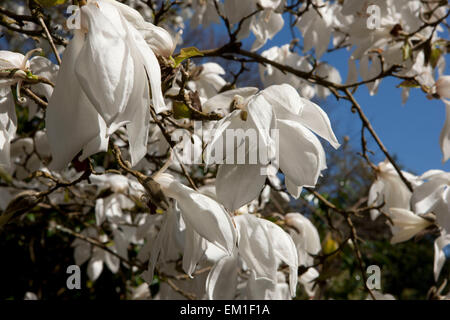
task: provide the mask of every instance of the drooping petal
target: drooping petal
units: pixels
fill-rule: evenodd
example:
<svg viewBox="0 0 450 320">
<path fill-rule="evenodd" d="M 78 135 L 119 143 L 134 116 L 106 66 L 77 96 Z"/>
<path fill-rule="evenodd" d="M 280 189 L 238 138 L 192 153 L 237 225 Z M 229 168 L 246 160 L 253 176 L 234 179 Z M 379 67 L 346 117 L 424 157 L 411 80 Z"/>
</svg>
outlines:
<svg viewBox="0 0 450 320">
<path fill-rule="evenodd" d="M 319 272 L 314 268 L 308 268 L 308 270 L 300 276 L 299 282 L 304 286 L 306 292 L 310 297 L 314 296 L 317 287 L 313 286 L 315 285 L 314 280 L 319 277 Z"/>
<path fill-rule="evenodd" d="M 236 231 L 229 215 L 215 200 L 196 191 L 180 183 L 172 176 L 168 174 L 162 174 L 154 180 L 160 184 L 163 191 L 168 197 L 177 200 L 180 209 L 184 220 L 201 236 L 225 251 L 229 254 L 233 252 L 236 241 Z"/>
<path fill-rule="evenodd" d="M 196 232 L 192 226 L 191 227 L 187 221 L 186 224 L 184 248 L 183 259 L 183 270 L 191 277 L 200 259 L 205 252 L 206 248 L 205 240 Z"/>
<path fill-rule="evenodd" d="M 371 206 L 378 206 L 382 204 L 384 200 L 383 191 L 384 187 L 384 183 L 381 179 L 377 179 L 371 186 L 369 190 L 368 201 L 368 205 Z M 374 220 L 380 215 L 380 211 L 376 209 L 371 209 L 370 211 L 371 219 Z"/>
<path fill-rule="evenodd" d="M 446 162 L 450 157 L 450 100 L 443 100 L 445 104 L 446 113 L 446 117 L 444 125 L 440 134 L 440 145 L 443 156 L 442 163 Z"/>
<path fill-rule="evenodd" d="M 211 269 L 208 275 L 206 282 L 206 290 L 208 299 L 213 300 L 231 300 L 235 298 L 237 283 L 238 271 L 238 267 L 237 252 L 232 256 L 225 256 L 220 259 Z"/>
<path fill-rule="evenodd" d="M 290 286 L 290 292 L 292 297 L 295 297 L 296 293 L 296 289 L 298 278 L 297 272 L 298 268 L 298 257 L 296 247 L 292 238 L 280 227 L 272 222 L 267 220 L 261 219 L 261 221 L 266 228 L 271 238 L 273 247 L 275 254 L 278 258 L 289 266 L 290 272 L 290 276 L 289 280 Z"/>
<path fill-rule="evenodd" d="M 267 41 L 267 40 L 271 39 L 282 29 L 284 24 L 284 20 L 281 14 L 276 13 L 269 9 L 267 9 L 255 15 L 252 20 L 250 25 L 250 29 L 256 37 L 251 49 L 253 51 L 257 50 L 263 46 Z"/>
<path fill-rule="evenodd" d="M 310 266 L 313 262 L 313 257 L 310 255 L 315 255 L 319 253 L 321 249 L 321 245 L 320 238 L 318 232 L 316 228 L 309 219 L 298 213 L 288 213 L 285 217 L 285 221 L 287 226 L 291 227 L 296 232 L 291 233 L 292 237 L 297 249 L 298 256 L 299 262 L 298 260 L 299 265 Z"/>
<path fill-rule="evenodd" d="M 62 169 L 90 142 L 95 139 L 101 139 L 106 138 L 101 136 L 101 126 L 106 127 L 103 120 L 84 93 L 74 75 L 76 66 L 76 60 L 83 44 L 83 36 L 80 32 L 76 31 L 74 36 L 64 53 L 53 94 L 49 102 L 46 113 L 46 121 L 47 134 L 53 159 L 50 167 L 58 171 Z M 104 150 L 100 148 L 96 150 L 91 150 L 90 154 Z M 102 143 L 97 146 L 103 147 Z"/>
<path fill-rule="evenodd" d="M 445 189 L 447 185 L 444 180 L 438 178 L 436 179 L 431 179 L 415 189 L 412 196 L 411 201 L 415 212 L 420 214 L 424 214 L 429 212 L 433 210 L 433 209 L 441 199 L 441 196 Z"/>
<path fill-rule="evenodd" d="M 277 119 L 289 119 L 290 116 L 295 115 L 301 116 L 303 111 L 303 104 L 297 90 L 291 86 L 287 84 L 280 85 L 273 85 L 263 90 L 262 93 L 268 102 L 273 106 Z"/>
<path fill-rule="evenodd" d="M 298 122 L 287 120 L 277 120 L 277 125 L 280 131 L 279 151 L 280 153 L 280 167 L 291 182 L 298 186 L 307 186 L 314 187 L 316 183 L 320 173 L 324 168 L 324 152 L 320 142 L 314 134 Z"/>
<path fill-rule="evenodd" d="M 304 126 L 308 128 L 321 137 L 326 140 L 336 149 L 340 147 L 340 145 L 332 129 L 330 121 L 327 115 L 319 106 L 312 102 L 307 99 L 301 98 L 301 100 L 303 103 L 303 109 L 301 115 L 301 122 Z"/>
<path fill-rule="evenodd" d="M 91 102 L 109 126 L 127 104 L 133 88 L 135 71 L 129 46 L 126 41 L 126 29 L 119 12 L 111 4 L 104 2 L 100 2 L 99 6 L 92 4 L 84 6 L 80 9 L 83 16 L 87 21 L 88 32 L 78 57 L 75 72 L 81 86 Z"/>
<path fill-rule="evenodd" d="M 392 223 L 393 221 L 393 226 L 392 230 L 393 236 L 390 242 L 393 244 L 409 240 L 415 235 L 432 224 L 428 221 L 408 210 L 400 208 L 390 208 Z"/>
<path fill-rule="evenodd" d="M 442 234 L 440 237 L 435 240 L 434 245 L 434 268 L 433 266 L 435 282 L 436 281 L 437 283 L 439 276 L 440 272 L 446 260 L 446 256 L 443 250 L 446 246 L 450 244 L 450 234 Z"/>
<path fill-rule="evenodd" d="M 2 167 L 9 168 L 11 164 L 10 157 L 10 149 L 11 141 L 14 137 L 16 133 L 17 125 L 17 119 L 14 100 L 12 93 L 8 92 L 6 96 L 0 98 L 0 166 Z"/>
<path fill-rule="evenodd" d="M 263 187 L 267 176 L 261 174 L 262 165 L 232 165 L 222 164 L 219 168 L 216 178 L 216 190 L 218 199 L 225 207 L 231 211 L 235 211 L 244 205 L 257 198 Z"/>
<path fill-rule="evenodd" d="M 217 95 L 209 99 L 203 104 L 202 109 L 204 112 L 209 113 L 214 112 L 219 113 L 227 113 L 230 111 L 230 107 L 232 102 L 236 96 L 244 97 L 242 98 L 246 99 L 255 94 L 259 90 L 254 87 L 246 87 L 242 88 L 231 90 L 226 91 Z M 223 112 L 219 111 L 223 110 Z"/>
<path fill-rule="evenodd" d="M 262 277 L 270 279 L 276 279 L 277 263 L 273 247 L 272 240 L 261 220 L 252 215 L 244 214 L 234 218 L 239 230 L 239 242 L 238 246 L 240 255 L 250 269 L 255 270 L 257 278 Z"/>
</svg>

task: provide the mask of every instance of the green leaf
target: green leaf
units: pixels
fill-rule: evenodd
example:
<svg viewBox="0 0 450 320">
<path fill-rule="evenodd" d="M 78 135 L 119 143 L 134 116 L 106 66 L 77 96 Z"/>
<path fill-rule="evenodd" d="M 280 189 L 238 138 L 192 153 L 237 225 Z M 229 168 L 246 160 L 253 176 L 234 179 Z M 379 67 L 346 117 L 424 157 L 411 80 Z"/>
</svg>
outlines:
<svg viewBox="0 0 450 320">
<path fill-rule="evenodd" d="M 431 52 L 430 58 L 430 62 L 433 68 L 435 68 L 437 65 L 437 63 L 443 52 L 441 49 L 437 48 L 433 48 Z"/>
<path fill-rule="evenodd" d="M 181 62 L 192 57 L 199 56 L 203 56 L 203 53 L 200 51 L 195 47 L 189 47 L 185 48 L 184 47 L 176 57 L 172 58 L 172 62 L 174 63 L 174 68 L 178 67 Z"/>
<path fill-rule="evenodd" d="M 173 101 L 173 114 L 175 119 L 177 119 L 190 118 L 192 114 L 191 110 L 182 102 L 178 101 Z"/>
<path fill-rule="evenodd" d="M 397 87 L 398 88 L 418 88 L 421 86 L 413 79 L 409 80 L 405 80 L 400 83 Z"/>
<path fill-rule="evenodd" d="M 34 0 L 43 7 L 50 7 L 63 4 L 68 0 Z"/>
</svg>

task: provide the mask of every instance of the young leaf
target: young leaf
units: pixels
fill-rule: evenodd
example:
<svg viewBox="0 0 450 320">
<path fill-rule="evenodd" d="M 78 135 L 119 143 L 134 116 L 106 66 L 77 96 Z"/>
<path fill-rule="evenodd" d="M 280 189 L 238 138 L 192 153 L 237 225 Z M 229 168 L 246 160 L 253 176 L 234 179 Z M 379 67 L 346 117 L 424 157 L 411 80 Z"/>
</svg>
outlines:
<svg viewBox="0 0 450 320">
<path fill-rule="evenodd" d="M 181 51 L 177 56 L 173 58 L 174 68 L 176 68 L 180 63 L 189 58 L 197 56 L 203 56 L 203 53 L 198 50 L 197 48 L 193 47 L 189 47 L 181 49 Z"/>
</svg>

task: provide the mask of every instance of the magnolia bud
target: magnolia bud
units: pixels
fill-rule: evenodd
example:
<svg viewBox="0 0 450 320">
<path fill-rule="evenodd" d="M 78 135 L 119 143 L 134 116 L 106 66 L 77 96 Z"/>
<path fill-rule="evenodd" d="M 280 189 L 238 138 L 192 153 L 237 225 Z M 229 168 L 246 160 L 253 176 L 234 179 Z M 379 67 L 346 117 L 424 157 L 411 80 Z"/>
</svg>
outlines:
<svg viewBox="0 0 450 320">
<path fill-rule="evenodd" d="M 154 25 L 150 23 L 146 23 L 139 26 L 138 29 L 141 33 L 145 40 L 154 52 L 158 55 L 162 56 L 167 57 L 171 56 L 175 48 L 176 44 L 173 40 L 170 34 L 164 29 L 160 27 Z"/>
</svg>

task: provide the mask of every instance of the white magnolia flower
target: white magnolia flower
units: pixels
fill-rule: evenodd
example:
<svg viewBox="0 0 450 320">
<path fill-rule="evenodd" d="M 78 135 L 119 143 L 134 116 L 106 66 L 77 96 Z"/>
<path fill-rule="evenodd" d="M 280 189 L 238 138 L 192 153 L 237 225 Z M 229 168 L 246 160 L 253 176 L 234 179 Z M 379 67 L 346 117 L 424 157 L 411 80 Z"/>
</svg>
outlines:
<svg viewBox="0 0 450 320">
<path fill-rule="evenodd" d="M 409 210 L 410 208 L 410 200 L 412 194 L 404 183 L 391 163 L 387 159 L 384 161 L 379 163 L 377 168 L 378 168 L 376 181 L 372 185 L 369 191 L 368 202 L 368 206 L 378 206 L 384 203 L 382 209 L 389 213 L 391 208 L 401 208 Z M 407 180 L 411 182 L 414 186 L 420 184 L 420 179 L 408 172 L 402 171 L 403 174 Z M 372 209 L 370 212 L 372 220 L 375 220 L 380 215 L 380 211 L 377 209 Z"/>
<path fill-rule="evenodd" d="M 420 178 L 424 180 L 425 182 L 414 190 L 411 201 L 414 211 L 419 214 L 424 214 L 432 212 L 436 215 L 436 220 L 437 224 L 449 232 L 450 228 L 450 173 L 439 170 L 429 170 L 423 174 Z"/>
<path fill-rule="evenodd" d="M 212 299 L 233 299 L 237 293 L 238 273 L 239 266 L 244 262 L 250 273 L 250 278 L 247 282 L 245 296 L 249 299 L 263 299 L 267 298 L 278 299 L 283 297 L 295 296 L 297 281 L 298 258 L 296 248 L 291 237 L 277 225 L 267 220 L 259 218 L 249 214 L 243 214 L 234 218 L 239 233 L 237 251 L 231 256 L 221 256 L 211 269 L 206 282 L 207 298 Z M 279 279 L 278 268 L 282 261 L 290 268 L 289 286 Z M 288 293 L 283 296 L 283 291 Z"/>
<path fill-rule="evenodd" d="M 314 259 L 313 255 L 317 255 L 321 250 L 321 244 L 318 232 L 316 228 L 309 219 L 298 213 L 289 213 L 285 215 L 285 221 L 286 225 L 290 228 L 290 233 L 296 246 L 299 260 L 298 264 L 307 267 L 314 265 Z"/>
<path fill-rule="evenodd" d="M 0 166 L 7 168 L 11 167 L 10 156 L 10 147 L 11 141 L 15 136 L 17 125 L 17 118 L 15 110 L 15 102 L 10 87 L 16 85 L 16 92 L 18 103 L 28 103 L 30 108 L 29 113 L 29 120 L 36 114 L 37 108 L 34 102 L 28 102 L 25 98 L 21 96 L 21 88 L 24 78 L 32 74 L 38 76 L 46 77 L 49 80 L 53 81 L 58 68 L 47 59 L 43 57 L 37 56 L 30 59 L 31 54 L 40 50 L 33 50 L 24 55 L 19 53 L 0 50 L 0 72 L 11 72 L 16 69 L 13 78 L 0 78 Z M 49 99 L 52 93 L 53 89 L 50 85 L 40 83 L 33 86 L 34 92 L 44 96 Z"/>
<path fill-rule="evenodd" d="M 88 276 L 91 281 L 96 281 L 102 272 L 105 263 L 112 273 L 117 273 L 120 266 L 120 259 L 116 256 L 105 250 L 97 246 L 93 246 L 88 242 L 81 239 L 77 239 L 71 244 L 74 249 L 74 258 L 76 265 L 80 266 L 89 260 L 87 271 Z M 109 238 L 105 234 L 99 235 L 97 230 L 92 227 L 88 227 L 81 232 L 82 235 L 95 239 L 106 244 Z M 115 245 L 108 246 L 113 252 L 117 252 Z"/>
<path fill-rule="evenodd" d="M 11 142 L 15 135 L 17 127 L 17 119 L 14 102 L 13 98 L 12 93 L 7 93 L 7 95 L 0 98 L 0 166 L 6 168 L 10 167 L 10 146 Z"/>
<path fill-rule="evenodd" d="M 410 239 L 421 231 L 428 227 L 433 223 L 412 212 L 412 211 L 400 208 L 390 208 L 391 219 L 393 224 L 391 227 L 391 229 L 393 236 L 391 239 L 391 243 L 394 244 L 406 241 Z"/>
<path fill-rule="evenodd" d="M 207 99 L 211 98 L 215 95 L 226 85 L 226 81 L 222 77 L 226 72 L 218 63 L 209 62 L 196 67 L 191 71 L 195 76 L 189 81 L 187 85 L 193 92 L 198 91 L 200 98 Z"/>
<path fill-rule="evenodd" d="M 266 87 L 273 85 L 286 83 L 289 84 L 295 88 L 299 88 L 300 94 L 303 98 L 311 99 L 315 94 L 315 90 L 313 86 L 305 80 L 290 73 L 284 73 L 278 69 L 268 64 L 266 66 L 262 65 L 259 66 L 260 77 L 263 83 Z M 297 53 L 293 52 L 289 49 L 289 43 L 281 47 L 273 47 L 261 53 L 262 56 L 272 61 L 293 67 L 304 72 L 308 72 L 312 70 L 312 66 L 306 57 L 298 55 Z"/>
<path fill-rule="evenodd" d="M 285 181 L 287 189 L 292 196 L 299 197 L 302 187 L 307 186 L 314 187 L 321 172 L 326 168 L 325 153 L 320 142 L 313 132 L 330 142 L 336 149 L 339 145 L 327 115 L 320 107 L 306 99 L 300 97 L 296 90 L 288 85 L 274 85 L 258 93 L 256 88 L 246 88 L 228 91 L 213 98 L 205 104 L 211 112 L 219 109 L 233 111 L 217 123 L 213 136 L 205 151 L 205 161 L 208 165 L 214 162 L 225 164 L 220 165 L 216 181 L 216 187 L 218 198 L 228 209 L 235 210 L 256 198 L 264 185 L 266 176 L 262 171 L 277 154 L 279 149 L 279 165 L 285 176 Z M 238 145 L 234 146 L 234 136 L 230 138 L 229 133 L 238 136 Z M 221 156 L 220 152 L 226 144 L 226 152 L 232 153 Z M 237 153 L 238 165 L 233 157 Z M 230 110 L 231 105 L 235 106 L 237 110 Z M 250 135 L 247 144 L 245 135 Z M 245 159 L 240 159 L 243 150 Z"/>
<path fill-rule="evenodd" d="M 210 242 L 222 250 L 228 255 L 232 255 L 236 242 L 236 231 L 230 216 L 223 208 L 222 206 L 213 199 L 190 188 L 183 185 L 172 176 L 164 173 L 158 176 L 155 180 L 160 186 L 163 192 L 166 196 L 175 200 L 185 227 L 185 236 L 183 262 L 183 268 L 188 275 L 192 275 L 198 262 L 206 249 L 206 241 Z M 162 227 L 161 231 L 154 245 L 151 256 L 151 262 L 149 266 L 149 275 L 152 275 L 162 248 L 167 243 L 170 238 L 170 231 L 176 223 L 175 208 L 171 207 L 167 212 L 166 227 Z M 153 277 L 147 275 L 149 280 Z"/>
<path fill-rule="evenodd" d="M 282 1 L 260 0 L 249 0 L 245 1 L 233 0 L 226 0 L 224 3 L 224 11 L 226 16 L 231 24 L 237 24 L 243 20 L 240 31 L 238 34 L 238 41 L 249 37 L 250 30 L 256 38 L 251 49 L 253 51 L 257 50 L 263 46 L 268 40 L 273 38 L 284 26 L 284 20 L 281 13 L 273 11 L 278 8 L 281 2 Z"/>
<path fill-rule="evenodd" d="M 214 4 L 214 0 L 192 0 L 192 4 L 191 2 L 193 12 L 190 24 L 192 28 L 196 28 L 200 25 L 203 25 L 205 27 L 212 23 L 220 23 L 220 17 L 218 14 Z M 219 3 L 219 8 L 224 4 Z"/>
<path fill-rule="evenodd" d="M 376 300 L 396 300 L 394 296 L 388 293 L 384 294 L 381 292 L 377 290 L 372 290 L 372 292 Z M 367 300 L 373 300 L 372 296 L 369 293 L 366 299 Z"/>
<path fill-rule="evenodd" d="M 446 113 L 446 117 L 445 122 L 440 134 L 440 145 L 443 156 L 442 161 L 444 164 L 450 157 L 450 100 L 443 99 L 443 101 L 445 105 Z M 443 94 L 442 91 L 441 94 Z"/>
<path fill-rule="evenodd" d="M 439 275 L 444 265 L 447 258 L 445 253 L 443 249 L 449 245 L 450 245 L 450 234 L 446 234 L 445 232 L 441 234 L 441 236 L 436 239 L 434 243 L 434 265 L 433 269 L 434 273 L 434 277 L 436 282 L 438 281 Z"/>
<path fill-rule="evenodd" d="M 122 126 L 126 125 L 130 144 L 131 161 L 134 166 L 146 153 L 150 118 L 149 105 L 151 100 L 157 113 L 166 109 L 161 90 L 161 71 L 154 50 L 161 42 L 158 36 L 149 40 L 150 46 L 146 41 L 147 36 L 153 37 L 161 32 L 152 29 L 149 24 L 145 23 L 138 12 L 115 1 L 107 0 L 90 0 L 88 4 L 80 8 L 81 22 L 81 30 L 75 30 L 74 36 L 64 54 L 54 93 L 49 102 L 46 115 L 46 124 L 53 157 L 52 168 L 61 170 L 83 149 L 80 161 L 97 152 L 107 150 L 109 136 Z M 169 45 L 163 44 L 160 53 L 166 54 Z"/>
<path fill-rule="evenodd" d="M 315 48 L 316 59 L 320 59 L 327 49 L 329 44 L 333 29 L 336 24 L 336 14 L 338 14 L 339 6 L 333 6 L 323 2 L 324 1 L 317 1 L 317 9 L 312 10 L 310 9 L 305 12 L 298 21 L 297 26 L 302 33 L 304 41 L 304 50 L 305 52 Z"/>
</svg>

